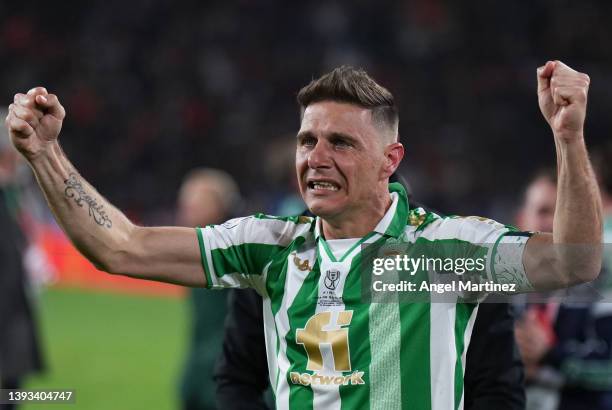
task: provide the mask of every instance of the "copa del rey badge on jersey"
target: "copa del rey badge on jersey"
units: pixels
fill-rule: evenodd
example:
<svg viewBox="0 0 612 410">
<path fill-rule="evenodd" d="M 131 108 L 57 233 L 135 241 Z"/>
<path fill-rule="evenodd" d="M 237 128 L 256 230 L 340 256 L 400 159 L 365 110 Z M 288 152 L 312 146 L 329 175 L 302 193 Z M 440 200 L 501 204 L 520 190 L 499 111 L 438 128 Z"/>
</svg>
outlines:
<svg viewBox="0 0 612 410">
<path fill-rule="evenodd" d="M 321 275 L 319 282 L 319 288 L 318 303 L 319 307 L 330 307 L 341 306 L 344 304 L 342 297 L 344 284 L 349 266 L 345 263 L 328 261 L 322 260 Z"/>
<path fill-rule="evenodd" d="M 327 289 L 332 290 L 336 290 L 340 277 L 341 272 L 337 269 L 335 269 L 331 268 L 333 269 L 328 269 L 325 273 L 324 284 Z"/>
</svg>

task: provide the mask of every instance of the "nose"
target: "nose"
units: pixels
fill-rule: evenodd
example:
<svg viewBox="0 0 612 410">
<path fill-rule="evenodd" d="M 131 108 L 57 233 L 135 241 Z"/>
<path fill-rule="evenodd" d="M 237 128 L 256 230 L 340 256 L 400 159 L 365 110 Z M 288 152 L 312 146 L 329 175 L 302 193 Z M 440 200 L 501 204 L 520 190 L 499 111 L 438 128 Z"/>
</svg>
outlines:
<svg viewBox="0 0 612 410">
<path fill-rule="evenodd" d="M 308 164 L 309 168 L 314 169 L 323 168 L 327 168 L 331 167 L 331 154 L 330 150 L 325 141 L 318 141 L 310 152 L 308 156 Z"/>
</svg>

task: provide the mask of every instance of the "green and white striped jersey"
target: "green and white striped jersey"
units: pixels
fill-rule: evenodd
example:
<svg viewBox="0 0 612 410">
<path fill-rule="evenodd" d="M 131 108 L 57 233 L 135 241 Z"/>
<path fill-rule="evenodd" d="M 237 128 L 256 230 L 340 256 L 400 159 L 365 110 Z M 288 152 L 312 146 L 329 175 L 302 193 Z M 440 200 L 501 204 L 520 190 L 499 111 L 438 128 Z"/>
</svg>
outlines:
<svg viewBox="0 0 612 410">
<path fill-rule="evenodd" d="M 529 238 L 512 233 L 511 228 L 483 218 L 443 218 L 418 208 L 409 211 L 405 189 L 399 184 L 389 184 L 393 203 L 373 232 L 362 238 L 339 259 L 334 256 L 322 235 L 319 218 L 255 216 L 234 219 L 220 225 L 197 229 L 205 274 L 210 288 L 253 287 L 263 296 L 266 344 L 271 383 L 278 409 L 459 409 L 463 407 L 463 378 L 467 348 L 478 307 L 473 303 L 373 303 L 362 298 L 361 245 L 394 242 L 439 245 L 443 252 L 450 243 L 474 244 L 474 249 L 482 249 L 478 244 L 523 243 Z M 523 269 L 521 251 L 508 256 L 490 255 L 490 270 Z"/>
</svg>

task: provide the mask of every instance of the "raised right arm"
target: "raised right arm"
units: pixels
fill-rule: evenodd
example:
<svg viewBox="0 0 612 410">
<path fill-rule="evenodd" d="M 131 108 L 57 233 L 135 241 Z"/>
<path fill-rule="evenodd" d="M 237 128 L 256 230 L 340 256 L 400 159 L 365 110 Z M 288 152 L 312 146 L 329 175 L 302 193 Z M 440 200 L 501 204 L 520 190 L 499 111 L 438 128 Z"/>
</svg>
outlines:
<svg viewBox="0 0 612 410">
<path fill-rule="evenodd" d="M 99 268 L 110 273 L 122 274 L 133 277 L 191 286 L 206 286 L 206 280 L 201 263 L 197 237 L 195 229 L 178 227 L 140 227 L 135 225 L 121 212 L 100 195 L 93 187 L 82 178 L 63 152 L 57 140 L 66 113 L 55 95 L 49 94 L 43 87 L 37 87 L 24 94 L 17 94 L 6 119 L 6 124 L 13 143 L 29 163 L 52 211 L 60 225 L 80 252 Z"/>
</svg>

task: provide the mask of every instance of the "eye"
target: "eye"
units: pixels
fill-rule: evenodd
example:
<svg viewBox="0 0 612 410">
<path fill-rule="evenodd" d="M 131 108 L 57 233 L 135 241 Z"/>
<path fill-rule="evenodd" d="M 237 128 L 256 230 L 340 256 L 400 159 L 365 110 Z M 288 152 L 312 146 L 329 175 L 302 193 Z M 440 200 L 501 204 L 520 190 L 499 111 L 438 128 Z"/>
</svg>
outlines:
<svg viewBox="0 0 612 410">
<path fill-rule="evenodd" d="M 300 139 L 300 144 L 301 146 L 312 147 L 316 145 L 316 138 L 307 136 Z"/>
<path fill-rule="evenodd" d="M 352 146 L 351 143 L 343 139 L 337 139 L 333 141 L 333 145 L 336 147 L 341 148 L 347 148 Z"/>
</svg>

